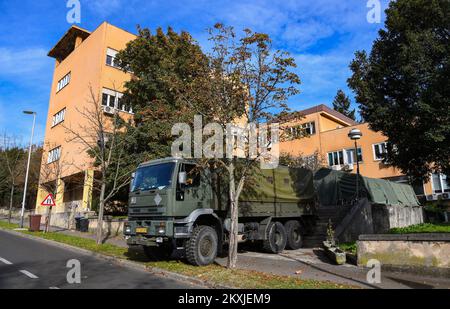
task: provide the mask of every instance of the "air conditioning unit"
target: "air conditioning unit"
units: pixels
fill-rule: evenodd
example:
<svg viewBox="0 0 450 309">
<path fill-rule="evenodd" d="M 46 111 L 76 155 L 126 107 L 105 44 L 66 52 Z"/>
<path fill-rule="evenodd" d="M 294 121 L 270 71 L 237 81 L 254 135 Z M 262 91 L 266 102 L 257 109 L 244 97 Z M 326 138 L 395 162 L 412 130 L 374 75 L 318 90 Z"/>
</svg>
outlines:
<svg viewBox="0 0 450 309">
<path fill-rule="evenodd" d="M 116 112 L 115 108 L 109 107 L 111 106 L 103 106 L 103 112 L 106 114 L 114 115 Z"/>
<path fill-rule="evenodd" d="M 331 169 L 337 171 L 341 171 L 342 170 L 342 166 L 340 165 L 334 165 L 336 166 L 332 166 Z"/>
<path fill-rule="evenodd" d="M 443 193 L 441 197 L 442 197 L 443 200 L 449 200 L 450 198 L 450 193 Z"/>
<path fill-rule="evenodd" d="M 427 195 L 426 198 L 427 201 L 434 201 L 438 199 L 438 196 L 435 194 L 430 194 L 432 195 Z"/>
</svg>

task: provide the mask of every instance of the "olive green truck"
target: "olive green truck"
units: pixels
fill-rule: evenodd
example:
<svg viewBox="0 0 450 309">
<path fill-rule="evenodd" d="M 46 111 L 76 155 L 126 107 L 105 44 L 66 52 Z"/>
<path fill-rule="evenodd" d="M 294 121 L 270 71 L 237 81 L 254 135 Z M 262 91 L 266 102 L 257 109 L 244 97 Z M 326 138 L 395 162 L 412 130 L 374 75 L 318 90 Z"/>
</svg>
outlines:
<svg viewBox="0 0 450 309">
<path fill-rule="evenodd" d="M 155 258 L 169 257 L 175 250 L 180 250 L 191 264 L 201 266 L 212 264 L 228 241 L 231 222 L 229 218 L 229 205 L 225 186 L 221 186 L 220 175 L 204 169 L 200 172 L 194 161 L 182 159 L 167 158 L 141 164 L 133 176 L 129 202 L 129 218 L 124 230 L 125 237 L 129 246 L 143 246 L 146 254 Z M 280 167 L 273 170 L 259 170 L 248 182 L 239 200 L 239 241 L 259 243 L 267 252 L 278 253 L 286 249 L 297 249 L 301 247 L 305 228 L 314 220 L 317 202 L 315 198 L 312 172 L 305 169 Z"/>
</svg>

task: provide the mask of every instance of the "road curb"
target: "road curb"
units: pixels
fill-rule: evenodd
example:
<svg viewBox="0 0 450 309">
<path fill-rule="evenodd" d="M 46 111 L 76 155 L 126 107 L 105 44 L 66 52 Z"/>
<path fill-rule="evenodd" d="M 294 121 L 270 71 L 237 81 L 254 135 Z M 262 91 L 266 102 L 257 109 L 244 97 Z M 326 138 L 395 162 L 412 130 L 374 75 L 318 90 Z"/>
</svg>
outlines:
<svg viewBox="0 0 450 309">
<path fill-rule="evenodd" d="M 67 244 L 22 233 L 0 227 L 0 230 L 10 234 L 52 245 L 58 247 L 93 257 L 102 259 L 114 263 L 114 264 L 138 270 L 143 271 L 170 279 L 198 285 L 205 288 L 222 289 L 235 289 L 235 288 L 206 281 L 169 271 L 160 268 L 148 266 L 135 262 L 116 257 L 103 254 L 92 251 Z"/>
</svg>

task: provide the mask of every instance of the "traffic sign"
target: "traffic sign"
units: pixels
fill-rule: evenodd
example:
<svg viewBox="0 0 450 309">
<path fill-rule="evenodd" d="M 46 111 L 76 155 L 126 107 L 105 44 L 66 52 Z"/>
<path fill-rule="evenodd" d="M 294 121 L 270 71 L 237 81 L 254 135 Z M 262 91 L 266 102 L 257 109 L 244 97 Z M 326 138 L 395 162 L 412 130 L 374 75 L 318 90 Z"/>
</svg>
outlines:
<svg viewBox="0 0 450 309">
<path fill-rule="evenodd" d="M 49 194 L 44 200 L 41 204 L 41 206 L 53 207 L 57 205 L 56 204 L 55 202 L 52 194 Z"/>
</svg>

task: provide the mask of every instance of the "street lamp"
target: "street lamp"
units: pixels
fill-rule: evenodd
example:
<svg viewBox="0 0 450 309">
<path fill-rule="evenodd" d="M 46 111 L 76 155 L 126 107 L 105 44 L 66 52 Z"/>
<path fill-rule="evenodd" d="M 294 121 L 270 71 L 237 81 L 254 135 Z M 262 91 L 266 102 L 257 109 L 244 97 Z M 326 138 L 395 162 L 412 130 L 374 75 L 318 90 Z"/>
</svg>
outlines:
<svg viewBox="0 0 450 309">
<path fill-rule="evenodd" d="M 358 147 L 357 142 L 362 136 L 362 132 L 358 129 L 354 128 L 356 129 L 352 129 L 349 133 L 348 136 L 350 139 L 355 141 L 355 158 L 357 165 L 357 169 L 356 188 L 356 198 L 358 202 L 359 200 L 359 184 L 360 170 L 358 154 Z"/>
<path fill-rule="evenodd" d="M 30 142 L 29 149 L 27 167 L 25 181 L 24 188 L 22 205 L 21 214 L 20 228 L 23 228 L 24 224 L 24 215 L 25 209 L 26 197 L 28 182 L 29 173 L 31 157 L 32 148 L 34 132 L 35 128 L 36 116 L 36 112 L 30 111 L 23 111 L 23 113 L 29 115 L 33 115 L 33 123 Z"/>
</svg>

